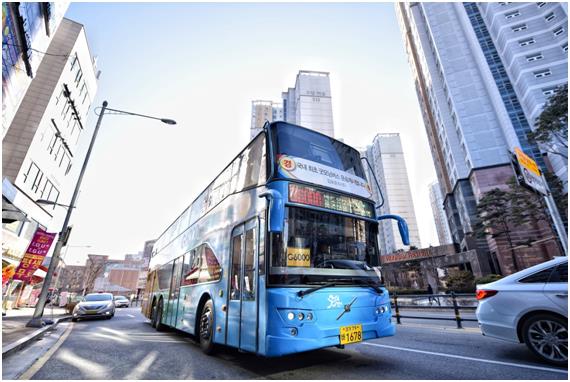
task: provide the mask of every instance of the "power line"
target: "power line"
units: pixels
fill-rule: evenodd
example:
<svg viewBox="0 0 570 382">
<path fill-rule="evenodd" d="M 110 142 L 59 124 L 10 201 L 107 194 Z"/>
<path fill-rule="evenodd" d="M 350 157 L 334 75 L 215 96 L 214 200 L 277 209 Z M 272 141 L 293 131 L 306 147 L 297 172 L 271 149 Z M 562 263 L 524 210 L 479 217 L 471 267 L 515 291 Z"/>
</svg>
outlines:
<svg viewBox="0 0 570 382">
<path fill-rule="evenodd" d="M 64 57 L 68 58 L 71 56 L 68 54 L 64 55 L 47 53 L 48 52 L 43 52 L 41 51 L 30 47 L 29 49 L 35 52 L 46 55 L 58 57 Z M 10 46 L 17 47 L 21 49 L 28 49 L 18 44 L 13 44 L 5 42 L 2 42 L 3 46 Z"/>
</svg>

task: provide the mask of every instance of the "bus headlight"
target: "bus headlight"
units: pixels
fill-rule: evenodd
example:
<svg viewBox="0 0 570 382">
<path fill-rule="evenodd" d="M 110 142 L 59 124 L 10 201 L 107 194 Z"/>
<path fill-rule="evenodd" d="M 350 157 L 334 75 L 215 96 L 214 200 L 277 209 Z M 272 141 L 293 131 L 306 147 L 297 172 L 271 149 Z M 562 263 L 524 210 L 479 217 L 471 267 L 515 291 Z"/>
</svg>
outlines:
<svg viewBox="0 0 570 382">
<path fill-rule="evenodd" d="M 297 316 L 297 317 L 301 322 L 304 318 L 304 314 L 301 312 L 299 312 Z"/>
<path fill-rule="evenodd" d="M 313 314 L 311 313 L 307 313 L 307 317 L 306 315 L 307 320 L 312 320 L 313 318 Z"/>
<path fill-rule="evenodd" d="M 292 336 L 296 336 L 298 332 L 296 328 L 292 328 L 290 329 L 290 333 Z"/>
<path fill-rule="evenodd" d="M 288 320 L 293 320 L 295 318 L 295 314 L 293 312 L 289 312 L 287 315 Z"/>
</svg>

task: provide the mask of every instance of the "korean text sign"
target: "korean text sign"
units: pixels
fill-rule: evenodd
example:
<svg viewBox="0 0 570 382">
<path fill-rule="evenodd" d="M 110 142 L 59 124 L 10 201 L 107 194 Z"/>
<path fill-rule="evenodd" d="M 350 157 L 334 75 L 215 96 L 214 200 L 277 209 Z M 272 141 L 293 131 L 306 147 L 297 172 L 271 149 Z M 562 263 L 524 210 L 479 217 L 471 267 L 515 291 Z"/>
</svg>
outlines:
<svg viewBox="0 0 570 382">
<path fill-rule="evenodd" d="M 40 229 L 37 229 L 32 240 L 27 249 L 25 254 L 17 268 L 13 277 L 14 280 L 21 280 L 25 282 L 31 282 L 34 273 L 42 263 L 50 248 L 56 234 L 46 232 Z"/>
</svg>

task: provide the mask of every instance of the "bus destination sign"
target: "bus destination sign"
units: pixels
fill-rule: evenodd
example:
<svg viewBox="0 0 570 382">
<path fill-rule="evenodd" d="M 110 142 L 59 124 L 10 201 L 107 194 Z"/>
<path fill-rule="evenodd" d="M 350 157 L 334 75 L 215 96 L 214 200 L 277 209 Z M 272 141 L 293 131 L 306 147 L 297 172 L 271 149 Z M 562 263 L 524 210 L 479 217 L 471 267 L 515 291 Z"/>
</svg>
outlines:
<svg viewBox="0 0 570 382">
<path fill-rule="evenodd" d="M 359 199 L 349 197 L 306 186 L 294 184 L 289 184 L 289 201 L 291 202 L 314 206 L 332 210 L 339 211 L 362 216 L 369 218 L 374 218 L 374 208 L 372 204 L 363 201 Z"/>
</svg>

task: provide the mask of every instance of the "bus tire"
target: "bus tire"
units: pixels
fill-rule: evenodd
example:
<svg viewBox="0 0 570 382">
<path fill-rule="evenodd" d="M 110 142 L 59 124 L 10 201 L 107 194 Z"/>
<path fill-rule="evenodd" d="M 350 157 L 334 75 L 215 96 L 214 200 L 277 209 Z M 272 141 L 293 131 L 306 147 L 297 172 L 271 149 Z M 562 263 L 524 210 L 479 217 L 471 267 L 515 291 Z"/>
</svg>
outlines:
<svg viewBox="0 0 570 382">
<path fill-rule="evenodd" d="M 154 326 L 157 331 L 164 331 L 166 325 L 162 324 L 163 308 L 163 300 L 161 299 L 158 304 L 156 309 L 155 320 Z"/>
<path fill-rule="evenodd" d="M 214 353 L 215 349 L 215 345 L 213 341 L 214 327 L 215 326 L 214 319 L 214 314 L 213 303 L 211 299 L 208 299 L 204 304 L 200 312 L 198 326 L 198 336 L 199 342 L 201 349 L 205 354 L 210 355 Z"/>
</svg>

